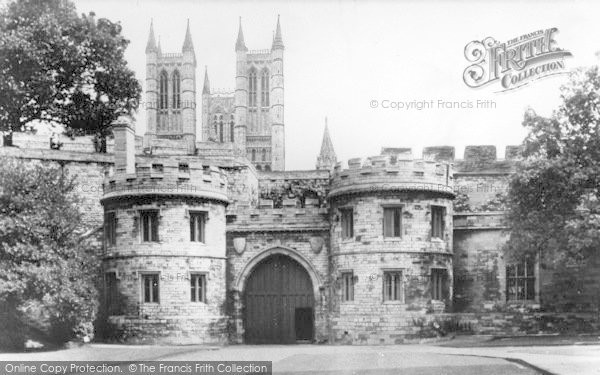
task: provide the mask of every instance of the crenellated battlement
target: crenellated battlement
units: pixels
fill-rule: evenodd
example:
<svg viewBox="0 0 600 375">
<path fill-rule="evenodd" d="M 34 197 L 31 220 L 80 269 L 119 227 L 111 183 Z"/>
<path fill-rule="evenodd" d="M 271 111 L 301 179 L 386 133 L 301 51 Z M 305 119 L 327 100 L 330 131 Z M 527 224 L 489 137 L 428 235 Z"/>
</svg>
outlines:
<svg viewBox="0 0 600 375">
<path fill-rule="evenodd" d="M 264 205 L 257 208 L 248 208 L 244 210 L 227 211 L 227 230 L 232 232 L 249 231 L 279 231 L 308 230 L 320 230 L 329 231 L 328 212 L 328 208 L 320 208 L 315 205 L 307 206 L 303 208 L 290 205 L 279 208 L 273 208 L 272 205 Z"/>
<path fill-rule="evenodd" d="M 408 154 L 394 154 L 388 153 L 383 155 L 375 156 L 363 159 L 355 158 L 348 160 L 347 168 L 341 163 L 337 164 L 332 175 L 330 198 L 345 194 L 363 192 L 396 191 L 433 191 L 453 195 L 453 165 L 448 163 L 434 160 L 414 159 Z"/>
<path fill-rule="evenodd" d="M 138 156 L 136 160 L 135 173 L 118 172 L 106 177 L 103 183 L 103 194 L 102 201 L 127 197 L 152 195 L 175 196 L 186 196 L 203 198 L 225 202 L 228 202 L 227 191 L 227 176 L 221 169 L 215 166 L 205 165 L 194 160 L 183 158 L 153 158 Z"/>
</svg>

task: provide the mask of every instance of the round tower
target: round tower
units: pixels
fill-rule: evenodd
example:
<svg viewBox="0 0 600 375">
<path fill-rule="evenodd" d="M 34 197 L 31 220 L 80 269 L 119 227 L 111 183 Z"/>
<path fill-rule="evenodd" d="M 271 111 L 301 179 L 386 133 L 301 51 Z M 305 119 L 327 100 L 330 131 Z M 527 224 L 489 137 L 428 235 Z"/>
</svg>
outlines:
<svg viewBox="0 0 600 375">
<path fill-rule="evenodd" d="M 440 312 L 449 308 L 452 297 L 452 201 L 454 197 L 451 165 L 434 161 L 413 159 L 396 155 L 383 155 L 365 159 L 351 159 L 346 170 L 338 163 L 333 172 L 329 197 L 331 221 L 332 337 L 333 341 L 377 344 L 397 343 L 419 330 L 414 323 L 416 318 L 420 318 L 431 312 Z"/>
<path fill-rule="evenodd" d="M 235 48 L 236 52 L 236 77 L 235 100 L 235 114 L 234 137 L 234 149 L 237 155 L 242 156 L 246 156 L 246 145 L 247 115 L 248 78 L 247 65 L 247 48 L 245 45 L 240 16 L 238 35 Z"/>
<path fill-rule="evenodd" d="M 110 337 L 132 343 L 224 343 L 227 339 L 225 308 L 226 290 L 226 256 L 225 211 L 227 203 L 227 178 L 219 168 L 202 165 L 192 157 L 165 158 L 138 156 L 133 160 L 133 136 L 125 137 L 127 131 L 115 132 L 115 159 L 118 166 L 114 175 L 106 178 L 103 185 L 104 193 L 101 201 L 105 215 L 105 250 L 102 258 L 106 284 L 104 312 L 107 317 Z"/>
</svg>

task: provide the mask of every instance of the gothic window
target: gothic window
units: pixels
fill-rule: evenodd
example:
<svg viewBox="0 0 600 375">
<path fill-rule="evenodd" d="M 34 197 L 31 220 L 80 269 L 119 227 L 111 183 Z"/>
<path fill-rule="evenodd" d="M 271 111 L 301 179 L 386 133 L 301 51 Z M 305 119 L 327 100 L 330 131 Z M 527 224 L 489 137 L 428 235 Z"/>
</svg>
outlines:
<svg viewBox="0 0 600 375">
<path fill-rule="evenodd" d="M 262 154 L 261 159 L 262 157 L 262 161 L 266 161 L 266 149 L 263 148 L 261 152 Z"/>
<path fill-rule="evenodd" d="M 214 115 L 213 127 L 213 131 L 216 136 L 218 129 L 218 116 L 216 115 Z"/>
<path fill-rule="evenodd" d="M 159 84 L 159 109 L 167 109 L 168 105 L 168 77 L 166 71 L 163 70 L 160 75 Z"/>
<path fill-rule="evenodd" d="M 253 162 L 256 161 L 256 150 L 254 149 L 253 148 L 251 152 L 252 156 L 252 160 Z"/>
<path fill-rule="evenodd" d="M 261 78 L 261 101 L 262 107 L 268 107 L 269 105 L 269 73 L 266 69 L 262 71 Z"/>
<path fill-rule="evenodd" d="M 257 94 L 257 75 L 255 70 L 251 70 L 249 74 L 249 107 L 256 107 L 257 103 L 256 104 Z"/>
<path fill-rule="evenodd" d="M 224 124 L 222 118 L 219 123 L 219 142 L 223 143 L 224 141 Z"/>
<path fill-rule="evenodd" d="M 181 107 L 180 95 L 181 91 L 180 84 L 180 76 L 178 71 L 177 70 L 173 73 L 172 77 L 173 99 L 172 107 L 175 109 L 180 109 Z"/>
<path fill-rule="evenodd" d="M 198 242 L 205 243 L 205 234 L 206 212 L 191 212 L 190 215 L 190 241 L 194 242 Z"/>
<path fill-rule="evenodd" d="M 234 115 L 231 115 L 230 126 L 230 142 L 234 142 Z"/>
</svg>

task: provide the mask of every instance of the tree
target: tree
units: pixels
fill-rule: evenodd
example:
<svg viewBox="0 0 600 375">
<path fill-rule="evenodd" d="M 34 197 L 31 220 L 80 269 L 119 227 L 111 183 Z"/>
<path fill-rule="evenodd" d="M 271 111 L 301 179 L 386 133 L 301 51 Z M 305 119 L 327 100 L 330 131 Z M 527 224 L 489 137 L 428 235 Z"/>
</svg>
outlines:
<svg viewBox="0 0 600 375">
<path fill-rule="evenodd" d="M 1 158 L 0 166 L 0 329 L 3 333 L 0 344 L 5 346 L 11 344 L 18 346 L 23 344 L 23 335 L 35 329 L 46 333 L 47 337 L 59 342 L 69 340 L 78 334 L 83 335 L 91 334 L 97 307 L 97 293 L 95 285 L 99 264 L 93 244 L 81 239 L 87 228 L 81 225 L 80 201 L 75 192 L 74 180 L 60 167 L 30 163 L 9 158 Z"/>
<path fill-rule="evenodd" d="M 3 94 L 0 98 L 0 130 L 8 132 L 23 131 L 34 120 L 63 124 L 69 131 L 80 134 L 93 134 L 103 141 L 109 132 L 109 124 L 121 115 L 131 115 L 139 105 L 141 87 L 124 59 L 124 52 L 130 42 L 121 35 L 121 26 L 103 18 L 96 20 L 94 13 L 78 16 L 72 2 L 65 0 L 16 0 L 8 4 L 0 14 L 0 90 Z"/>
<path fill-rule="evenodd" d="M 548 118 L 540 117 L 531 110 L 526 113 L 523 125 L 530 129 L 524 144 L 523 160 L 518 164 L 517 169 L 510 182 L 508 201 L 508 215 L 511 231 L 507 247 L 509 257 L 516 258 L 542 256 L 548 261 L 553 260 L 554 264 L 582 261 L 597 253 L 600 246 L 600 207 L 598 203 L 600 182 L 600 95 L 600 79 L 598 67 L 576 70 L 571 76 L 568 83 L 561 88 L 562 105 Z"/>
</svg>

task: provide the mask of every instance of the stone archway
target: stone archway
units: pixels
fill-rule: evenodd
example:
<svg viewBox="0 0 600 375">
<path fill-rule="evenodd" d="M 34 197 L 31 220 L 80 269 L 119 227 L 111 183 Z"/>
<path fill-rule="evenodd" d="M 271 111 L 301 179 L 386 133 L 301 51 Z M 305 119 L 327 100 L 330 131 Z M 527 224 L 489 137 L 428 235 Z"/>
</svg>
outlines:
<svg viewBox="0 0 600 375">
<path fill-rule="evenodd" d="M 244 341 L 248 343 L 265 344 L 287 344 L 299 342 L 311 342 L 314 337 L 314 318 L 315 296 L 313 282 L 309 273 L 304 266 L 291 257 L 280 252 L 276 252 L 260 258 L 254 265 L 245 279 L 243 296 L 244 302 Z"/>
</svg>

